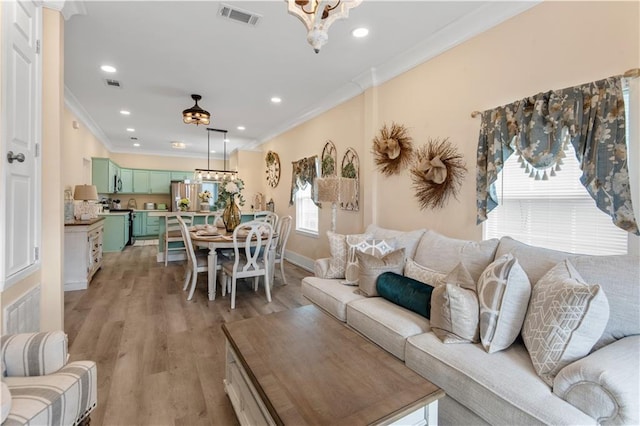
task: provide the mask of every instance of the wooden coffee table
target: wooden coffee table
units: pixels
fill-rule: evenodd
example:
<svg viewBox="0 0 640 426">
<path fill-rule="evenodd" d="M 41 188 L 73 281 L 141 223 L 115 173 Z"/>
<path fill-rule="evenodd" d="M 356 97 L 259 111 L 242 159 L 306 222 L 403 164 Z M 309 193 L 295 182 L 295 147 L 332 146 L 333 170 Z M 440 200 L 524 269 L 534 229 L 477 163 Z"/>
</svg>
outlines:
<svg viewBox="0 0 640 426">
<path fill-rule="evenodd" d="M 405 366 L 402 362 L 348 327 L 312 305 L 221 325 L 227 340 L 227 350 L 225 388 L 241 424 L 254 425 L 267 424 L 284 425 L 322 424 L 331 425 L 341 424 L 348 425 L 389 424 L 396 422 L 404 424 L 437 424 L 437 400 L 445 395 L 442 390 Z"/>
</svg>

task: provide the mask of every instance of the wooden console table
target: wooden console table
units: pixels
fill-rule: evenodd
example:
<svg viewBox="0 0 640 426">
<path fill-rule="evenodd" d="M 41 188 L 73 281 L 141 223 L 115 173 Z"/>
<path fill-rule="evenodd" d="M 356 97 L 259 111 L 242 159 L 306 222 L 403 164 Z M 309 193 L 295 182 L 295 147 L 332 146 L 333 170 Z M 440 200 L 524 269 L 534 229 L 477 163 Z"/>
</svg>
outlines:
<svg viewBox="0 0 640 426">
<path fill-rule="evenodd" d="M 407 367 L 395 357 L 312 305 L 222 325 L 227 341 L 227 353 L 225 387 L 241 425 L 296 425 L 311 424 L 380 425 L 397 423 L 437 425 L 437 400 L 445 395 L 442 390 Z"/>
</svg>

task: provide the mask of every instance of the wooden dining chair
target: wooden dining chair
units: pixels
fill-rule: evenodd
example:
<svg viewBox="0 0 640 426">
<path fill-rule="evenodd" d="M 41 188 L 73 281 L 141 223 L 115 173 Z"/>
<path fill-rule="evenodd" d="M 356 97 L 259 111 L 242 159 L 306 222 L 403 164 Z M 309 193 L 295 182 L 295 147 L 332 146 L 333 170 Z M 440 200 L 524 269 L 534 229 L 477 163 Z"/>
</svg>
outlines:
<svg viewBox="0 0 640 426">
<path fill-rule="evenodd" d="M 267 221 L 251 221 L 239 225 L 233 233 L 234 259 L 222 261 L 222 279 L 223 293 L 225 288 L 230 288 L 231 300 L 231 309 L 235 309 L 235 301 L 237 281 L 240 278 L 254 278 L 254 291 L 258 290 L 259 277 L 264 277 L 265 291 L 267 302 L 271 302 L 269 262 L 268 263 L 269 252 L 268 248 L 272 246 L 273 228 Z"/>
<path fill-rule="evenodd" d="M 170 243 L 183 242 L 183 238 L 177 218 L 182 218 L 188 228 L 193 222 L 193 214 L 172 214 L 166 216 L 165 221 L 164 246 L 164 262 L 166 267 L 168 264 L 169 251 L 186 251 L 186 244 L 183 246 L 170 245 Z"/>
<path fill-rule="evenodd" d="M 275 272 L 275 265 L 280 264 L 280 271 L 283 284 L 287 284 L 284 272 L 284 258 L 285 250 L 292 226 L 292 216 L 283 216 L 278 221 L 275 232 L 277 236 L 277 243 L 275 247 L 273 263 L 274 267 L 272 273 L 272 283 Z"/>
<path fill-rule="evenodd" d="M 207 253 L 203 251 L 198 251 L 198 255 L 194 249 L 189 232 L 188 226 L 182 216 L 177 216 L 176 219 L 180 228 L 180 231 L 184 242 L 187 255 L 187 267 L 185 273 L 185 279 L 183 287 L 183 291 L 187 290 L 190 283 L 190 288 L 187 300 L 191 300 L 194 294 L 197 282 L 197 274 L 200 272 L 208 272 L 208 262 Z"/>
<path fill-rule="evenodd" d="M 276 226 L 278 221 L 278 216 L 276 213 L 269 211 L 260 211 L 254 213 L 254 220 L 263 221 L 265 221 L 271 224 L 271 226 L 275 229 Z"/>
</svg>

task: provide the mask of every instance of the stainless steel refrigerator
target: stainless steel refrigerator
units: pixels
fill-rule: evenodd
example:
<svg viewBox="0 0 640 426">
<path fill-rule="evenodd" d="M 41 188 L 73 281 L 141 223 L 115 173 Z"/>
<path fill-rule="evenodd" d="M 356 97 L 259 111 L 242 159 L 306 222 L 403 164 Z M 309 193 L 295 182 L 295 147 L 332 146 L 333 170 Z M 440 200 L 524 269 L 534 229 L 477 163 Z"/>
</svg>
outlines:
<svg viewBox="0 0 640 426">
<path fill-rule="evenodd" d="M 199 200 L 198 195 L 201 191 L 201 184 L 193 183 L 185 183 L 182 181 L 171 181 L 171 211 L 179 211 L 178 203 L 183 198 L 189 199 L 189 206 L 188 211 L 195 212 L 199 210 Z"/>
</svg>

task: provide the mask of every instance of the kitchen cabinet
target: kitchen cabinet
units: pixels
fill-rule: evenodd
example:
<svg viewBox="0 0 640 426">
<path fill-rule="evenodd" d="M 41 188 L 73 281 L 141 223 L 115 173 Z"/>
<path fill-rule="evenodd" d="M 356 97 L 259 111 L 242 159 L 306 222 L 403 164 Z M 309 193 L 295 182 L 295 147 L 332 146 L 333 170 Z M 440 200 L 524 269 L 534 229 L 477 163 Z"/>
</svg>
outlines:
<svg viewBox="0 0 640 426">
<path fill-rule="evenodd" d="M 159 234 L 159 217 L 156 216 L 152 217 L 146 215 L 146 234 L 144 235 L 151 236 L 158 236 Z"/>
<path fill-rule="evenodd" d="M 171 172 L 167 171 L 157 171 L 153 170 L 149 172 L 149 181 L 150 193 L 155 194 L 169 194 L 170 190 Z"/>
<path fill-rule="evenodd" d="M 125 213 L 112 213 L 103 215 L 104 219 L 103 244 L 103 252 L 121 252 L 125 247 L 129 238 L 129 212 Z"/>
<path fill-rule="evenodd" d="M 70 224 L 65 224 L 64 247 L 64 287 L 65 291 L 77 290 L 87 289 L 89 283 L 96 272 L 102 266 L 104 218 L 100 217 L 86 221 L 76 221 Z"/>
<path fill-rule="evenodd" d="M 98 193 L 103 194 L 115 193 L 114 185 L 115 181 L 115 177 L 117 174 L 117 166 L 113 162 L 106 158 L 92 158 L 92 184 L 96 186 Z"/>
<path fill-rule="evenodd" d="M 194 172 L 192 171 L 172 171 L 171 174 L 171 181 L 179 181 L 192 180 L 194 176 Z"/>
<path fill-rule="evenodd" d="M 120 178 L 122 182 L 122 190 L 119 192 L 127 194 L 133 193 L 133 170 L 129 169 L 121 168 L 120 171 Z"/>
<path fill-rule="evenodd" d="M 143 170 L 133 169 L 133 193 L 143 193 L 148 194 L 150 190 L 149 181 L 149 170 Z"/>
<path fill-rule="evenodd" d="M 133 214 L 133 236 L 136 237 L 144 236 L 146 232 L 146 213 L 142 212 L 134 211 Z"/>
</svg>

